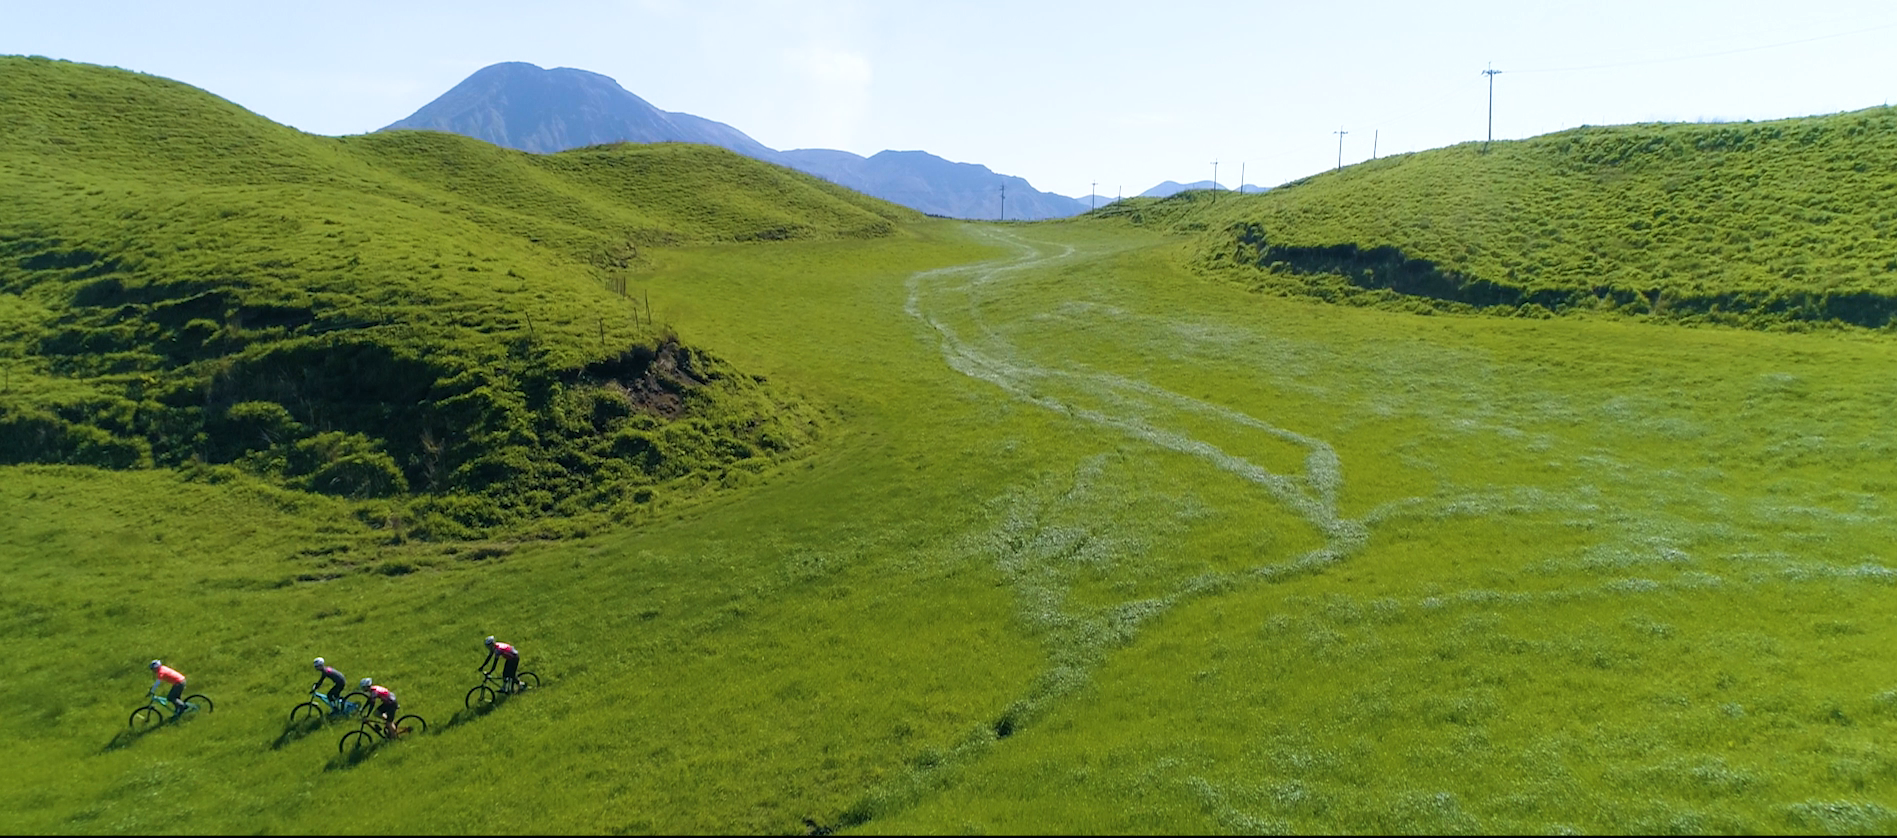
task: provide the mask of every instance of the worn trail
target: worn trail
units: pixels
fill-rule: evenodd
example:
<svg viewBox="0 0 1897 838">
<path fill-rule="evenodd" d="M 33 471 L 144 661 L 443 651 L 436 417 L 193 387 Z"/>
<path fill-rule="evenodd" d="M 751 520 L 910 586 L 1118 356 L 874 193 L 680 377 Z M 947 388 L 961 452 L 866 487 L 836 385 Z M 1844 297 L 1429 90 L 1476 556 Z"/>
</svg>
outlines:
<svg viewBox="0 0 1897 838">
<path fill-rule="evenodd" d="M 1343 487 L 1342 467 L 1336 451 L 1322 439 L 1274 425 L 1264 419 L 1117 374 L 1041 364 L 1008 343 L 982 316 L 983 299 L 1011 277 L 1075 257 L 1074 246 L 1036 242 L 1006 231 L 979 231 L 1014 249 L 1014 258 L 922 272 L 909 279 L 906 311 L 937 334 L 944 359 L 954 370 L 994 385 L 1016 399 L 1104 428 L 1108 428 L 1165 449 L 1193 456 L 1259 488 L 1322 534 L 1326 543 L 1297 561 L 1304 566 L 1334 562 L 1362 547 L 1368 535 L 1364 522 L 1340 516 L 1337 498 Z M 1191 434 L 1178 419 L 1183 412 L 1304 448 L 1306 452 L 1301 473 L 1281 474 Z"/>
</svg>

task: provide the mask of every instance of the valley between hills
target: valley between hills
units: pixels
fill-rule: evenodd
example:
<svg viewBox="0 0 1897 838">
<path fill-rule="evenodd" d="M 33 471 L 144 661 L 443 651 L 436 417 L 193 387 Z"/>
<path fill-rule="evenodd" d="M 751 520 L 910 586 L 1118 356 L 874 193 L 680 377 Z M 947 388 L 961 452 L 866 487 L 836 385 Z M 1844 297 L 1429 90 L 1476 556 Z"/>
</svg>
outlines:
<svg viewBox="0 0 1897 838">
<path fill-rule="evenodd" d="M 92 65 L 0 56 L 0 572 L 0 619 L 15 659 L 0 727 L 18 781 L 0 791 L 0 826 L 18 833 L 298 832 L 353 811 L 335 830 L 383 833 L 1887 833 L 1897 825 L 1897 686 L 1886 657 L 1897 636 L 1893 301 L 1897 289 L 1897 114 L 1886 108 L 1751 124 L 1601 126 L 1384 158 L 1247 195 L 1192 190 L 1051 221 L 988 223 L 937 218 L 712 145 L 626 143 L 535 155 L 444 132 L 303 135 L 180 82 Z M 428 729 L 350 757 L 336 743 L 355 722 L 293 723 L 316 657 L 394 688 Z M 141 732 L 126 727 L 156 657 L 185 672 L 216 709 Z M 514 643 L 542 686 L 491 705 L 468 705 L 486 634 Z"/>
</svg>

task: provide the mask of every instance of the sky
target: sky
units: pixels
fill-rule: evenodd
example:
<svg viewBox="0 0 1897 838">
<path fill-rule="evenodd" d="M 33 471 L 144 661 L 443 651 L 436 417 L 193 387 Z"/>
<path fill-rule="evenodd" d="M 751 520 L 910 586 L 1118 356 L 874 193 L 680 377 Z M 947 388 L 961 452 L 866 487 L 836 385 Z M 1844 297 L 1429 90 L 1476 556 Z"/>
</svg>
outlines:
<svg viewBox="0 0 1897 838">
<path fill-rule="evenodd" d="M 1315 2 L 952 0 L 653 0 L 262 3 L 0 0 L 0 54 L 41 55 L 162 75 L 208 91 L 272 120 L 318 135 L 370 132 L 407 116 L 485 65 L 511 60 L 600 72 L 657 107 L 724 122 L 772 148 L 838 148 L 867 156 L 883 149 L 920 150 L 1028 179 L 1036 188 L 1075 197 L 1133 195 L 1165 180 L 1270 186 L 1372 157 L 1443 147 L 1488 136 L 1491 81 L 1494 139 L 1523 138 L 1587 124 L 1774 119 L 1884 106 L 1897 96 L 1897 3 L 1833 0 L 1681 2 Z"/>
</svg>

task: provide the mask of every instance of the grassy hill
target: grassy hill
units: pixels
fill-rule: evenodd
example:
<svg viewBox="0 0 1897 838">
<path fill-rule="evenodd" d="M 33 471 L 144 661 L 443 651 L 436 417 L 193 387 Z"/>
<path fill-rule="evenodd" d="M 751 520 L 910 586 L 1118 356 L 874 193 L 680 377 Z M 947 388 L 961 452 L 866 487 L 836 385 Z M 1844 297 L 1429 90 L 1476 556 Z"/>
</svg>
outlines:
<svg viewBox="0 0 1897 838">
<path fill-rule="evenodd" d="M 1307 178 L 1257 196 L 1188 192 L 1163 205 L 1146 199 L 1109 207 L 1096 214 L 1144 220 L 1198 235 L 1197 264 L 1239 282 L 1278 292 L 1362 302 L 1433 307 L 1448 304 L 1532 315 L 1605 310 L 1678 322 L 1718 322 L 1754 328 L 1802 328 L 1825 322 L 1884 329 L 1897 314 L 1897 110 L 1882 107 L 1828 116 L 1749 123 L 1588 126 L 1520 141 L 1477 143 L 1384 158 Z"/>
<path fill-rule="evenodd" d="M 545 221 L 525 196 L 476 201 L 421 177 L 430 158 L 404 158 L 421 185 L 388 186 L 386 165 L 347 153 L 363 180 L 419 198 L 334 200 L 288 242 L 373 211 L 379 223 L 351 229 L 363 259 L 425 258 L 407 292 L 452 291 L 415 304 L 311 272 L 268 289 L 386 318 L 351 328 L 401 350 L 413 334 L 419 364 L 487 352 L 492 404 L 527 404 L 485 445 L 545 451 L 550 419 L 585 414 L 524 384 L 589 361 L 602 312 L 627 311 L 606 340 L 677 362 L 713 354 L 735 390 L 712 394 L 714 420 L 763 398 L 815 417 L 806 438 L 760 471 L 666 478 L 644 513 L 473 541 L 396 542 L 397 501 L 314 492 L 261 445 L 223 464 L 124 469 L 50 462 L 0 465 L 1 746 L 18 781 L 0 786 L 0 828 L 19 833 L 299 832 L 452 833 L 1163 833 L 1888 833 L 1897 828 L 1897 686 L 1887 652 L 1897 641 L 1897 427 L 1888 421 L 1897 343 L 1872 330 L 1682 329 L 1636 317 L 1446 317 L 1255 292 L 1253 282 L 1306 280 L 1209 262 L 1236 234 L 1192 199 L 1141 204 L 1138 218 L 1002 225 L 896 221 L 890 236 L 816 230 L 799 240 L 742 243 L 720 217 L 671 216 L 700 239 L 638 245 Z M 23 291 L 0 293 L 12 399 L 112 444 L 143 439 L 67 411 L 194 368 L 135 338 L 166 322 L 132 300 L 122 350 L 75 353 L 106 371 L 53 375 L 42 341 L 95 312 L 72 301 L 94 264 L 30 268 L 4 262 Z M 345 724 L 291 725 L 317 656 L 391 686 L 430 729 L 357 760 L 337 755 Z M 155 656 L 180 667 L 217 710 L 143 734 L 127 729 Z M 517 644 L 546 686 L 484 711 L 463 705 L 488 633 Z M 169 260 L 223 234 L 185 201 L 121 257 Z M 265 288 L 257 235 L 206 260 Z M 73 160 L 43 151 L 6 157 L 9 173 L 64 170 Z M 256 406 L 225 417 L 260 435 L 282 416 Z M 238 354 L 283 338 L 242 326 Z M 521 239 L 482 225 L 545 225 Z M 131 217 L 85 228 L 105 242 Z M 660 327 L 631 323 L 649 297 Z"/>
<path fill-rule="evenodd" d="M 645 310 L 628 280 L 652 245 L 890 236 L 919 215 L 809 177 L 708 147 L 673 145 L 596 147 L 547 157 L 507 151 L 458 136 L 414 131 L 331 139 L 298 133 L 177 82 L 99 67 L 9 56 L 0 68 L 0 301 L 8 381 L 0 400 L 0 461 L 204 469 L 229 465 L 303 489 L 352 497 L 422 496 L 419 507 L 390 517 L 409 535 L 468 535 L 544 515 L 633 508 L 652 502 L 655 485 L 715 482 L 805 446 L 821 423 L 817 411 L 680 342 Z"/>
</svg>

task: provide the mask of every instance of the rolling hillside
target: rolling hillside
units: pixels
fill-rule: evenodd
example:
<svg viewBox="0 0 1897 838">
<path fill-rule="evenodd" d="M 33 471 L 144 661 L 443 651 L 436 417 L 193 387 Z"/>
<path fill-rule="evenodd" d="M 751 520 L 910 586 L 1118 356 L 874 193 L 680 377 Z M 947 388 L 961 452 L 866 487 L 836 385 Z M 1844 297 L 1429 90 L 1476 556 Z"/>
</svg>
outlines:
<svg viewBox="0 0 1897 838">
<path fill-rule="evenodd" d="M 1105 213 L 1144 219 L 1197 235 L 1198 263 L 1230 279 L 1274 292 L 1428 307 L 1446 304 L 1530 315 L 1606 310 L 1676 322 L 1716 322 L 1755 328 L 1802 328 L 1828 322 L 1883 329 L 1897 316 L 1897 110 L 1876 108 L 1851 113 L 1757 123 L 1589 126 L 1483 149 L 1480 142 L 1375 160 L 1294 182 L 1261 196 L 1206 201 L 1187 193 L 1170 205 L 1128 201 Z"/>
<path fill-rule="evenodd" d="M 1603 196 L 1659 195 L 1683 208 L 1702 160 L 1673 160 L 1561 193 L 1602 207 L 1587 225 L 1551 214 L 1546 159 L 1495 178 L 1468 148 L 1320 177 L 1263 196 L 1129 200 L 1084 220 L 1002 225 L 937 222 L 706 147 L 601 148 L 536 157 L 435 134 L 308 138 L 178 84 L 98 67 L 0 59 L 0 446 L 0 635 L 8 639 L 0 731 L 13 782 L 0 785 L 0 829 L 16 834 L 299 833 L 348 815 L 328 831 L 400 834 L 1889 834 L 1896 830 L 1897 460 L 1897 340 L 1867 329 L 1678 328 L 1655 314 L 1445 318 L 1476 304 L 1375 288 L 1347 256 L 1402 245 L 1475 271 L 1555 226 L 1565 242 L 1596 241 L 1618 222 Z M 427 728 L 347 755 L 356 719 L 298 720 L 317 657 L 393 688 Z M 216 709 L 135 729 L 154 657 L 181 670 Z M 469 700 L 488 634 L 516 645 L 542 688 L 488 704 Z M 1779 154 L 1748 159 L 1766 181 L 1816 180 L 1849 196 L 1830 224 L 1848 233 L 1883 217 L 1839 176 L 1803 172 Z M 1746 216 L 1809 245 L 1826 227 L 1773 206 Z M 1403 165 L 1421 173 L 1411 211 L 1381 210 Z M 1687 225 L 1640 257 L 1669 260 Z"/>
<path fill-rule="evenodd" d="M 409 535 L 468 535 L 549 515 L 634 514 L 666 485 L 716 484 L 805 447 L 822 424 L 817 411 L 684 343 L 642 307 L 631 280 L 652 245 L 894 236 L 916 213 L 720 149 L 680 144 L 600 147 L 547 156 L 522 154 L 449 134 L 403 131 L 337 139 L 302 135 L 181 84 L 117 70 L 36 59 L 2 58 L 0 70 L 0 298 L 9 386 L 0 400 L 0 461 L 202 470 L 232 468 L 306 490 L 359 498 L 420 496 L 410 521 L 394 515 Z"/>
</svg>

